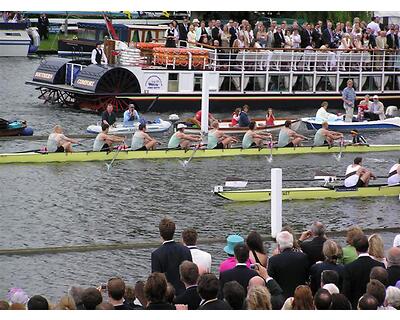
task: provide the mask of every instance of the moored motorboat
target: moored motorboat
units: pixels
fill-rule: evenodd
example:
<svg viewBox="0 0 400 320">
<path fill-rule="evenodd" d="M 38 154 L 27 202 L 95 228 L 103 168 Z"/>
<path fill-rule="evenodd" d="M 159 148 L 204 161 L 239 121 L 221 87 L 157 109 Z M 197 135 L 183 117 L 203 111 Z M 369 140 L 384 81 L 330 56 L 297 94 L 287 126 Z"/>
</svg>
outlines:
<svg viewBox="0 0 400 320">
<path fill-rule="evenodd" d="M 160 119 L 157 119 L 153 121 L 148 121 L 146 124 L 147 132 L 152 133 L 159 133 L 163 132 L 168 131 L 171 126 L 171 122 Z M 126 126 L 122 123 L 116 123 L 115 126 L 111 126 L 109 130 L 110 134 L 120 135 L 131 134 L 137 130 L 140 123 L 135 121 L 132 125 Z M 88 126 L 87 131 L 89 133 L 97 134 L 101 132 L 101 125 L 100 124 L 96 125 L 92 125 Z"/>
<path fill-rule="evenodd" d="M 366 197 L 383 197 L 400 196 L 400 185 L 389 186 L 385 185 L 371 185 L 373 186 L 355 188 L 337 187 L 318 187 L 296 188 L 282 188 L 282 200 L 307 200 L 330 199 Z M 221 186 L 217 186 L 214 190 L 215 194 L 221 197 L 232 201 L 243 202 L 250 202 L 271 201 L 271 189 L 238 190 L 226 190 Z"/>
<path fill-rule="evenodd" d="M 12 121 L 8 121 L 0 118 L 0 136 L 29 136 L 33 134 L 33 129 L 29 127 L 27 127 L 27 125 L 26 121 L 16 120 Z"/>
<path fill-rule="evenodd" d="M 355 129 L 359 131 L 368 131 L 391 130 L 396 130 L 400 129 L 400 117 L 394 117 L 390 118 L 387 118 L 383 120 L 366 121 L 356 122 L 357 121 L 350 122 L 346 122 L 341 118 L 330 120 L 328 121 L 329 129 L 336 131 L 341 131 L 348 132 Z M 321 128 L 322 120 L 318 120 L 314 117 L 308 117 L 300 119 L 305 123 L 308 130 L 317 130 Z"/>
<path fill-rule="evenodd" d="M 273 133 L 279 132 L 284 125 L 286 120 L 290 120 L 292 124 L 292 129 L 296 131 L 300 128 L 301 122 L 299 119 L 275 119 L 273 126 L 266 126 L 265 119 L 261 118 L 252 118 L 251 120 L 256 122 L 257 126 L 255 130 L 257 132 L 269 132 Z M 245 134 L 249 127 L 239 127 L 231 126 L 231 119 L 224 119 L 219 122 L 219 130 L 220 130 L 227 134 Z M 185 133 L 194 134 L 200 134 L 200 128 L 196 127 L 189 127 L 185 129 Z"/>
<path fill-rule="evenodd" d="M 298 147 L 294 148 L 290 147 L 280 148 L 254 148 L 244 149 L 240 148 L 220 149 L 199 149 L 194 152 L 191 150 L 167 149 L 162 149 L 150 151 L 137 151 L 123 150 L 117 155 L 117 160 L 154 159 L 170 159 L 199 158 L 211 158 L 237 156 L 255 156 L 288 155 L 327 154 L 338 153 L 355 153 L 378 152 L 400 151 L 400 144 L 395 144 L 391 145 L 350 145 L 341 147 L 337 146 L 333 147 L 324 146 L 320 147 Z M 37 152 L 15 153 L 0 153 L 0 164 L 23 163 L 40 163 L 65 162 L 109 161 L 113 159 L 116 151 L 110 152 L 79 151 L 72 153 L 43 153 Z"/>
</svg>

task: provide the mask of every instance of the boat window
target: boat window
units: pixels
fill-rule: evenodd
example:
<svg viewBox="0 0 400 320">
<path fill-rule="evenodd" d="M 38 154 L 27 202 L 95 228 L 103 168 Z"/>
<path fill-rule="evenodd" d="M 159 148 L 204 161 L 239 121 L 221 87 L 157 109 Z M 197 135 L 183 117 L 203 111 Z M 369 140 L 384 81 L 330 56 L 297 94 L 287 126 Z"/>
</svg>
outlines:
<svg viewBox="0 0 400 320">
<path fill-rule="evenodd" d="M 202 91 L 202 74 L 198 73 L 200 74 L 194 74 L 194 87 L 193 91 L 197 92 Z"/>
<path fill-rule="evenodd" d="M 6 32 L 5 35 L 8 36 L 21 36 L 21 33 L 13 32 Z"/>
<path fill-rule="evenodd" d="M 179 84 L 179 74 L 177 73 L 169 73 L 168 78 L 168 91 L 171 92 L 178 92 Z"/>
<path fill-rule="evenodd" d="M 153 38 L 152 33 L 151 31 L 148 31 L 146 37 L 145 42 L 152 42 Z"/>
<path fill-rule="evenodd" d="M 87 29 L 78 29 L 78 39 L 89 40 L 96 40 L 96 32 L 95 30 Z"/>
<path fill-rule="evenodd" d="M 106 36 L 108 37 L 108 32 L 105 30 L 99 30 L 99 41 L 103 42 Z"/>
<path fill-rule="evenodd" d="M 265 91 L 266 77 L 265 75 L 245 75 L 244 78 L 244 91 Z"/>
<path fill-rule="evenodd" d="M 355 91 L 358 91 L 359 87 L 359 79 L 358 75 L 353 75 L 355 76 L 340 76 L 339 83 L 339 90 L 341 91 L 347 86 L 347 82 L 349 79 L 353 80 L 353 87 Z"/>
<path fill-rule="evenodd" d="M 241 89 L 241 76 L 239 75 L 220 75 L 219 80 L 219 91 L 240 91 Z"/>
<path fill-rule="evenodd" d="M 369 75 L 367 76 L 363 76 L 362 79 L 362 84 L 361 84 L 363 92 L 364 91 L 381 91 L 381 87 L 382 77 L 378 75 L 379 76 L 373 75 Z"/>
<path fill-rule="evenodd" d="M 400 76 L 394 75 L 390 75 L 388 76 L 384 76 L 384 90 L 389 91 L 396 91 L 400 90 L 400 86 L 399 79 L 400 81 Z"/>
<path fill-rule="evenodd" d="M 293 82 L 292 90 L 295 91 L 313 91 L 313 77 L 312 75 L 308 75 L 300 74 L 298 75 L 293 75 Z"/>
<path fill-rule="evenodd" d="M 288 91 L 289 89 L 289 75 L 284 75 L 279 74 L 275 75 L 270 75 L 268 86 L 268 91 Z"/>
<path fill-rule="evenodd" d="M 316 91 L 336 91 L 336 75 L 317 75 L 316 78 Z"/>
<path fill-rule="evenodd" d="M 139 34 L 138 30 L 135 30 L 132 37 L 132 41 L 134 42 L 138 42 L 140 41 L 139 38 Z"/>
</svg>

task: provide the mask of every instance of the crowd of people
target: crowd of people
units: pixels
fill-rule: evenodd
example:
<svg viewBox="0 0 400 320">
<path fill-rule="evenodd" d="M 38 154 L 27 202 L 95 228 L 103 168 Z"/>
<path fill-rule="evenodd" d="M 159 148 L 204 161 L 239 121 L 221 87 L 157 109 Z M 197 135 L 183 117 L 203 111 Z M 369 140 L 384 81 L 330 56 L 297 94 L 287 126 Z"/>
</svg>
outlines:
<svg viewBox="0 0 400 320">
<path fill-rule="evenodd" d="M 328 237 L 324 223 L 316 221 L 297 238 L 290 226 L 285 226 L 276 237 L 276 244 L 271 247 L 271 255 L 268 254 L 260 234 L 252 230 L 245 239 L 238 234 L 228 235 L 226 246 L 222 249 L 226 254 L 226 259 L 220 262 L 218 270 L 212 270 L 212 257 L 210 253 L 199 248 L 197 231 L 193 228 L 183 230 L 180 242 L 174 240 L 176 226 L 171 218 L 163 218 L 159 224 L 159 233 L 163 241 L 161 246 L 151 253 L 151 273 L 145 281 L 138 281 L 134 286 L 127 284 L 121 277 L 113 277 L 98 287 L 87 287 L 74 286 L 54 305 L 42 295 L 29 296 L 22 288 L 10 288 L 5 300 L 0 301 L 0 310 L 46 310 L 50 309 L 67 310 L 140 310 L 280 310 L 377 310 L 400 309 L 400 235 L 396 236 L 391 247 L 385 252 L 384 243 L 381 236 L 376 233 L 367 236 L 359 226 L 353 226 L 348 229 L 344 246 L 340 246 L 338 242 Z"/>
<path fill-rule="evenodd" d="M 186 16 L 180 24 L 175 20 L 170 23 L 165 35 L 167 47 L 175 47 L 176 45 L 194 47 L 198 44 L 205 44 L 219 47 L 252 48 L 289 48 L 297 49 L 301 48 L 328 49 L 342 49 L 346 50 L 355 49 L 399 49 L 399 25 L 392 24 L 384 25 L 380 23 L 380 17 L 375 16 L 368 22 L 356 17 L 351 21 L 343 21 L 320 20 L 314 23 L 308 22 L 301 24 L 296 20 L 290 25 L 284 20 L 280 23 L 272 19 L 270 26 L 260 20 L 253 25 L 244 19 L 240 22 L 231 19 L 224 25 L 221 20 L 213 19 L 207 21 L 194 18 L 191 22 Z"/>
</svg>

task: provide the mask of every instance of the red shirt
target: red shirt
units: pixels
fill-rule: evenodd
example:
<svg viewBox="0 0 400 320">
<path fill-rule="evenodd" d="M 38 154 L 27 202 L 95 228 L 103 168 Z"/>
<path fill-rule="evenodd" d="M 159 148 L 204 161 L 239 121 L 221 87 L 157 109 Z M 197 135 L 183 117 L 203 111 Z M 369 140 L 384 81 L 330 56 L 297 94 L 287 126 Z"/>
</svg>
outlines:
<svg viewBox="0 0 400 320">
<path fill-rule="evenodd" d="M 198 120 L 200 123 L 201 121 L 201 115 L 202 113 L 200 109 L 197 113 L 196 111 L 195 117 L 197 121 Z M 209 118 L 211 118 L 211 113 L 209 113 Z"/>
<path fill-rule="evenodd" d="M 275 117 L 272 115 L 271 116 L 267 115 L 266 116 L 266 125 L 269 126 L 273 126 L 274 124 Z"/>
<path fill-rule="evenodd" d="M 239 120 L 240 116 L 235 114 L 236 113 L 233 113 L 232 118 L 231 124 L 232 126 L 236 126 L 239 122 Z"/>
</svg>

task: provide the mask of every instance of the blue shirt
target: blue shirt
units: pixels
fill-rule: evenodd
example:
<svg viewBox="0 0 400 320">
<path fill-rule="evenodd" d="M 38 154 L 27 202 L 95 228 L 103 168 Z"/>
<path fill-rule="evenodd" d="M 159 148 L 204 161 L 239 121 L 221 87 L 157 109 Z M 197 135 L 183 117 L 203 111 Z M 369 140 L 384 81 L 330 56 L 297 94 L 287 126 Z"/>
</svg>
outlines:
<svg viewBox="0 0 400 320">
<path fill-rule="evenodd" d="M 124 126 L 131 126 L 133 125 L 133 121 L 139 121 L 140 119 L 140 117 L 137 111 L 135 109 L 132 116 L 129 111 L 130 110 L 126 110 L 124 113 L 123 118 L 124 118 L 123 120 Z"/>
<path fill-rule="evenodd" d="M 239 127 L 248 127 L 250 123 L 250 120 L 247 114 L 243 110 L 240 114 L 239 119 Z"/>
<path fill-rule="evenodd" d="M 342 97 L 346 100 L 351 101 L 351 105 L 348 105 L 346 102 L 345 104 L 350 107 L 354 106 L 354 103 L 356 99 L 356 95 L 355 91 L 353 87 L 349 88 L 350 87 L 346 87 L 343 91 L 342 93 Z"/>
</svg>

